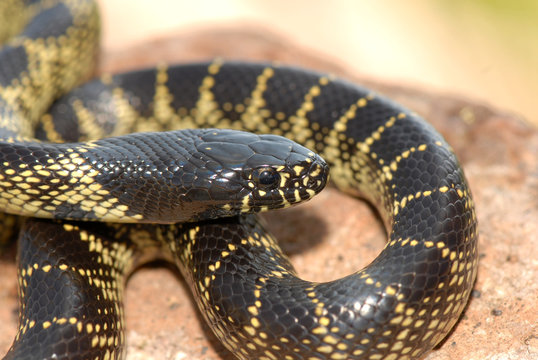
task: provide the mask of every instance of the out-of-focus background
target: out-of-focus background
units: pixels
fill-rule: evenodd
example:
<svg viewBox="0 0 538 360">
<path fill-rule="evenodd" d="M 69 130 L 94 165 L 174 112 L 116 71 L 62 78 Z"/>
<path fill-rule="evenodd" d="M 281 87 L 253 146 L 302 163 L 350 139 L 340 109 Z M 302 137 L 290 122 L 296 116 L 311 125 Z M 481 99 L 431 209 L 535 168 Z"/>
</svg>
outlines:
<svg viewBox="0 0 538 360">
<path fill-rule="evenodd" d="M 419 0 L 409 1 L 387 0 L 377 1 L 355 0 L 326 1 L 316 0 L 206 0 L 194 1 L 162 0 L 100 0 L 104 27 L 103 46 L 105 50 L 128 48 L 171 32 L 207 29 L 215 25 L 229 24 L 238 27 L 260 27 L 316 52 L 344 66 L 350 72 L 384 82 L 454 94 L 482 101 L 496 108 L 518 114 L 531 124 L 538 125 L 538 108 L 536 101 L 538 90 L 538 0 Z"/>
</svg>

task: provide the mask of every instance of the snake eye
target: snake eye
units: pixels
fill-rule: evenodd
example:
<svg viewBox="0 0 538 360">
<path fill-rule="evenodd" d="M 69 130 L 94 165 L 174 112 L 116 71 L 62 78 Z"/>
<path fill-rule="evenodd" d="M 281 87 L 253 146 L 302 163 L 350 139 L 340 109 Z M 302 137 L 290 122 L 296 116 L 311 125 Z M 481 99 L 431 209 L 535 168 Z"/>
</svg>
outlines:
<svg viewBox="0 0 538 360">
<path fill-rule="evenodd" d="M 274 169 L 269 167 L 258 169 L 255 173 L 254 180 L 261 186 L 265 188 L 272 187 L 276 187 L 280 180 L 280 176 L 278 172 Z"/>
</svg>

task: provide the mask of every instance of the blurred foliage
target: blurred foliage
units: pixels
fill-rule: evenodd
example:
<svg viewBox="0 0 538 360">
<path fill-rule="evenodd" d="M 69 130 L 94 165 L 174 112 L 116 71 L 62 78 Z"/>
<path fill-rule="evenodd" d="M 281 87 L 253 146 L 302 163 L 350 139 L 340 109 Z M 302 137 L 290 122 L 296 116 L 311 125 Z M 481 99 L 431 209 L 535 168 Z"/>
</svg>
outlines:
<svg viewBox="0 0 538 360">
<path fill-rule="evenodd" d="M 459 41 L 466 43 L 467 47 L 491 57 L 491 64 L 503 64 L 504 73 L 497 79 L 501 86 L 505 85 L 506 97 L 520 98 L 513 101 L 516 106 L 513 110 L 525 114 L 529 122 L 538 125 L 538 111 L 535 105 L 535 95 L 538 91 L 538 0 L 437 0 L 431 3 L 434 11 L 441 15 L 445 22 L 458 37 Z"/>
<path fill-rule="evenodd" d="M 472 1 L 466 0 L 437 0 L 436 5 L 439 11 L 447 17 L 447 22 L 464 26 L 462 31 L 478 31 L 504 49 L 504 51 L 500 51 L 503 55 L 512 57 L 516 61 L 520 61 L 538 66 L 538 0 L 476 0 Z M 507 50 L 515 52 L 507 55 Z M 470 40 L 463 37 L 462 42 Z"/>
</svg>

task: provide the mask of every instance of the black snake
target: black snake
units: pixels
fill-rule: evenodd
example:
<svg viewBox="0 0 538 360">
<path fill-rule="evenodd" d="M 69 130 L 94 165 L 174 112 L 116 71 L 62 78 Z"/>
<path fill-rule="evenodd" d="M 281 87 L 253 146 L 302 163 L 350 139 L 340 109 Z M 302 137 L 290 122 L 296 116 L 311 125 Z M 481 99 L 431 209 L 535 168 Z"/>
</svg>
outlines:
<svg viewBox="0 0 538 360">
<path fill-rule="evenodd" d="M 462 170 L 449 145 L 428 123 L 404 108 L 353 83 L 298 68 L 222 61 L 167 67 L 104 77 L 71 90 L 91 72 L 98 43 L 98 16 L 94 2 L 79 0 L 29 2 L 6 0 L 0 6 L 0 39 L 11 38 L 0 51 L 0 181 L 2 210 L 10 213 L 53 218 L 25 220 L 19 235 L 19 278 L 21 302 L 19 331 L 5 359 L 113 359 L 123 357 L 124 333 L 122 299 L 124 277 L 132 268 L 158 253 L 177 263 L 190 284 L 202 313 L 219 339 L 240 359 L 416 359 L 439 343 L 456 323 L 468 299 L 477 271 L 477 228 L 473 201 Z M 326 174 L 324 162 L 305 148 L 273 135 L 282 135 L 320 153 L 330 166 L 332 183 L 343 191 L 362 196 L 376 205 L 387 227 L 388 245 L 368 267 L 341 279 L 323 284 L 299 280 L 285 256 L 253 215 L 217 216 L 282 207 L 309 198 L 323 187 Z M 179 161 L 170 150 L 191 153 L 195 148 L 209 157 Z M 80 222 L 76 219 L 174 223 L 170 225 Z M 273 136 L 216 130 L 177 131 L 191 128 L 229 128 Z M 193 135 L 175 149 L 180 133 Z M 52 107 L 51 102 L 69 91 Z M 242 168 L 251 161 L 253 168 Z M 4 215 L 6 225 L 11 215 Z"/>
</svg>

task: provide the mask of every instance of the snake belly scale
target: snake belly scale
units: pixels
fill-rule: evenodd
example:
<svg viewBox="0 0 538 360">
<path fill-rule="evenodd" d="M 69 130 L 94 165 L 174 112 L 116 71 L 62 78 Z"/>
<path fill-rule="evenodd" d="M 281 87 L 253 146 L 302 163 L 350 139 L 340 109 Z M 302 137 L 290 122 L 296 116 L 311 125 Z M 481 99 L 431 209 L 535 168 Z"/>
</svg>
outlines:
<svg viewBox="0 0 538 360">
<path fill-rule="evenodd" d="M 4 0 L 0 7 L 0 39 L 11 38 L 0 51 L 1 204 L 3 212 L 54 219 L 29 218 L 23 221 L 18 242 L 20 310 L 19 330 L 5 359 L 117 359 L 125 357 L 122 298 L 124 278 L 134 267 L 158 255 L 176 263 L 190 284 L 198 306 L 213 332 L 234 355 L 243 359 L 417 359 L 441 341 L 457 321 L 466 304 L 477 273 L 477 227 L 473 201 L 462 170 L 449 145 L 426 121 L 399 105 L 353 83 L 303 69 L 273 65 L 219 61 L 157 68 L 104 77 L 72 89 L 90 76 L 98 43 L 98 15 L 94 2 L 78 0 L 30 1 Z M 251 212 L 287 206 L 309 198 L 323 187 L 326 176 L 323 160 L 291 141 L 282 146 L 277 134 L 319 153 L 330 166 L 332 183 L 342 191 L 361 196 L 376 205 L 388 231 L 387 245 L 378 257 L 364 269 L 326 284 L 301 281 L 274 239 Z M 139 187 L 145 173 L 152 182 L 167 174 L 150 154 L 170 157 L 167 136 L 177 137 L 186 128 L 199 141 L 234 137 L 231 145 L 219 140 L 198 147 L 212 166 L 196 168 L 197 178 L 223 171 L 226 163 L 233 171 L 216 182 L 223 192 L 204 190 L 189 192 L 195 215 L 176 218 L 151 206 L 164 201 L 144 200 L 153 211 L 144 212 L 126 201 L 153 192 Z M 126 169 L 130 182 L 110 187 L 98 169 L 121 159 L 131 162 L 109 167 Z M 231 199 L 223 196 L 239 183 L 252 191 L 241 195 L 234 212 Z M 187 182 L 168 175 L 166 184 Z M 254 168 L 244 172 L 244 164 L 253 161 Z M 4 224 L 12 223 L 10 214 L 3 214 Z M 273 135 L 252 135 L 237 130 Z M 242 154 L 237 160 L 225 155 Z M 258 199 L 271 199 L 256 206 Z"/>
</svg>

